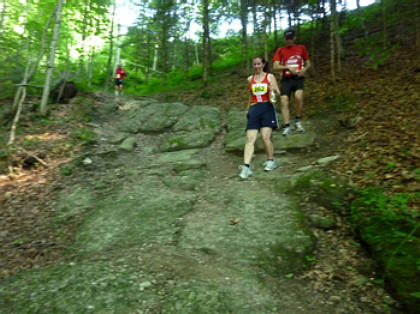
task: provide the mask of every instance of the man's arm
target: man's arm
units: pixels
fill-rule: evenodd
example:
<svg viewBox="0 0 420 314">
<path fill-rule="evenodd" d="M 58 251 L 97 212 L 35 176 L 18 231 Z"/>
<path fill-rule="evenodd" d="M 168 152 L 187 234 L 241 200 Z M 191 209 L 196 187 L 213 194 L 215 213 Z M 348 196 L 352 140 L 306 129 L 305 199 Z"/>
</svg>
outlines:
<svg viewBox="0 0 420 314">
<path fill-rule="evenodd" d="M 304 66 L 300 72 L 297 74 L 300 76 L 304 76 L 307 70 L 310 68 L 311 64 L 309 59 L 304 61 Z"/>
<path fill-rule="evenodd" d="M 280 61 L 274 61 L 273 66 L 273 71 L 278 72 L 286 70 L 290 70 L 289 69 L 288 67 L 281 64 L 280 65 Z"/>
</svg>

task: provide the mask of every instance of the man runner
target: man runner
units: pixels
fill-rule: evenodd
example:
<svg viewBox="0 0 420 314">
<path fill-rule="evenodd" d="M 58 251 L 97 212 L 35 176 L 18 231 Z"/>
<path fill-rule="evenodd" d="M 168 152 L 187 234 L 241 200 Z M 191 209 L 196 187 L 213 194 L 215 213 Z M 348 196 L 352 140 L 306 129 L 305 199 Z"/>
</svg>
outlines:
<svg viewBox="0 0 420 314">
<path fill-rule="evenodd" d="M 127 74 L 120 64 L 119 64 L 115 72 L 115 96 L 117 96 L 122 93 L 123 87 L 123 82 L 124 78 Z"/>
<path fill-rule="evenodd" d="M 273 71 L 282 71 L 281 88 L 281 109 L 283 117 L 284 127 L 282 135 L 286 136 L 292 133 L 292 129 L 290 125 L 289 102 L 292 92 L 294 92 L 295 98 L 295 115 L 296 113 L 295 125 L 298 132 L 305 132 L 301 122 L 303 102 L 304 76 L 311 64 L 309 58 L 307 48 L 303 45 L 299 45 L 295 44 L 296 36 L 295 31 L 290 29 L 285 31 L 284 34 L 286 45 L 277 49 L 273 58 Z"/>
</svg>

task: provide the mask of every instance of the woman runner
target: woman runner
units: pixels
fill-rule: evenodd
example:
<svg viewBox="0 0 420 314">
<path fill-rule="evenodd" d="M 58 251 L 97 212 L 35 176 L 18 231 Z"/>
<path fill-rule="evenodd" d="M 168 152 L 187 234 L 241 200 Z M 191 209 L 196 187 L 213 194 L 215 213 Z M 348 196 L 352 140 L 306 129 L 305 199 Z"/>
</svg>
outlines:
<svg viewBox="0 0 420 314">
<path fill-rule="evenodd" d="M 264 170 L 269 171 L 273 170 L 278 166 L 274 159 L 274 151 L 271 139 L 272 130 L 278 128 L 278 124 L 274 106 L 270 101 L 270 93 L 273 92 L 279 97 L 280 93 L 276 79 L 274 75 L 269 73 L 269 69 L 267 61 L 261 56 L 253 57 L 253 66 L 254 74 L 249 77 L 248 81 L 250 88 L 250 100 L 247 109 L 247 116 L 248 120 L 246 129 L 247 131 L 246 135 L 247 139 L 244 150 L 244 164 L 240 166 L 241 171 L 239 175 L 242 179 L 246 179 L 253 174 L 250 166 L 258 133 L 260 130 L 268 160 L 264 163 Z"/>
</svg>

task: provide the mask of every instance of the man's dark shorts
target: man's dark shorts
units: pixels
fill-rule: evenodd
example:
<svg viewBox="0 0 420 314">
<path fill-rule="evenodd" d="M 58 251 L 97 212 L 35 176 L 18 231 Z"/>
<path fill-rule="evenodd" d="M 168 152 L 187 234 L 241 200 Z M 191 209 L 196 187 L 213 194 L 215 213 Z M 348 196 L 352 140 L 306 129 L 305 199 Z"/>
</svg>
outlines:
<svg viewBox="0 0 420 314">
<path fill-rule="evenodd" d="M 303 90 L 304 88 L 304 77 L 294 76 L 290 77 L 283 77 L 281 81 L 281 96 L 287 95 L 289 98 L 291 95 L 291 93 L 296 91 L 297 90 Z"/>
<path fill-rule="evenodd" d="M 122 87 L 123 83 L 123 79 L 115 79 L 115 84 L 116 86 L 120 86 L 121 85 Z"/>
<path fill-rule="evenodd" d="M 276 115 L 274 107 L 271 102 L 260 102 L 262 103 L 257 103 L 251 106 L 248 112 L 247 130 L 254 129 L 260 130 L 258 129 L 265 127 L 269 127 L 274 129 L 278 128 L 278 124 Z"/>
</svg>

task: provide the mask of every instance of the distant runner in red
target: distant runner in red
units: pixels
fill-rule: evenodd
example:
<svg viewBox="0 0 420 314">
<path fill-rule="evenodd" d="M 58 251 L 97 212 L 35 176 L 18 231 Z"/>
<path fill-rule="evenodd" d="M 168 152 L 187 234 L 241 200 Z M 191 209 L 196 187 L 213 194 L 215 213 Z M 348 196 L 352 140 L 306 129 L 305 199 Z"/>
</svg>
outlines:
<svg viewBox="0 0 420 314">
<path fill-rule="evenodd" d="M 123 89 L 123 82 L 124 78 L 127 74 L 120 64 L 119 64 L 115 72 L 115 95 L 117 96 L 122 93 Z"/>
<path fill-rule="evenodd" d="M 286 136 L 292 133 L 292 129 L 290 123 L 289 102 L 292 92 L 294 92 L 295 100 L 295 112 L 296 116 L 295 123 L 296 130 L 299 132 L 305 132 L 301 122 L 303 102 L 304 76 L 311 64 L 309 58 L 307 48 L 303 45 L 299 45 L 295 44 L 296 36 L 294 30 L 288 30 L 283 33 L 287 45 L 277 49 L 273 58 L 273 71 L 282 71 L 281 90 L 281 109 L 283 117 L 284 127 L 282 135 Z"/>
</svg>

